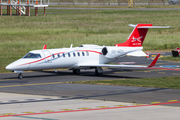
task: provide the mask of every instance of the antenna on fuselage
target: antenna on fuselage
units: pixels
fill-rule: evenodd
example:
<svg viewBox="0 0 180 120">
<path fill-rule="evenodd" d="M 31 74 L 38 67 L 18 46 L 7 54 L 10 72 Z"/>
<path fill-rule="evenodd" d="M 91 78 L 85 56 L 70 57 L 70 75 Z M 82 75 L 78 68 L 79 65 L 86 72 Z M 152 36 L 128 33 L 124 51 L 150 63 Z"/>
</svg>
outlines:
<svg viewBox="0 0 180 120">
<path fill-rule="evenodd" d="M 70 48 L 72 48 L 73 44 L 71 44 Z"/>
</svg>

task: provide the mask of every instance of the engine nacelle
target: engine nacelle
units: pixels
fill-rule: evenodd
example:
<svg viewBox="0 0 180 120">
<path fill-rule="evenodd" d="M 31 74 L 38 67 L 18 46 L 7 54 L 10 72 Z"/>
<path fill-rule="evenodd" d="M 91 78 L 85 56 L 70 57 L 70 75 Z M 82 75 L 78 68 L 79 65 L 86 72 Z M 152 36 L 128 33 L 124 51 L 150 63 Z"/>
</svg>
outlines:
<svg viewBox="0 0 180 120">
<path fill-rule="evenodd" d="M 120 57 L 121 55 L 125 55 L 126 54 L 122 48 L 118 47 L 105 47 L 102 49 L 102 53 L 105 57 L 110 58 Z"/>
</svg>

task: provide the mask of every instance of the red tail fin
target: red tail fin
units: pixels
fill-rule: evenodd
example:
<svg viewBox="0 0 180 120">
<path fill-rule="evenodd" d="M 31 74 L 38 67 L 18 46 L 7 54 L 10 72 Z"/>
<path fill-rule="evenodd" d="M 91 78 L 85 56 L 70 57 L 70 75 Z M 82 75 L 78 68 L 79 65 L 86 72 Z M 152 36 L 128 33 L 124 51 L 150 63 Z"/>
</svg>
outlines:
<svg viewBox="0 0 180 120">
<path fill-rule="evenodd" d="M 130 35 L 126 42 L 117 44 L 115 44 L 115 46 L 119 46 L 134 47 L 138 47 L 142 46 L 144 40 L 147 32 L 149 27 L 150 29 L 152 25 L 153 24 L 139 24 L 135 25 L 128 25 L 134 27 L 134 29 Z"/>
</svg>

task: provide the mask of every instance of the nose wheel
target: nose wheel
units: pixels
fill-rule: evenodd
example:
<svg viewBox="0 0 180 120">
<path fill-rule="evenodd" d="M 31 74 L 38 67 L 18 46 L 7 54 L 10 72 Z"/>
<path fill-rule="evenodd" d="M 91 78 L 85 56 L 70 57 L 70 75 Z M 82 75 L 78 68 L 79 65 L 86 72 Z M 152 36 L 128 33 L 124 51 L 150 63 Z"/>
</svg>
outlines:
<svg viewBox="0 0 180 120">
<path fill-rule="evenodd" d="M 22 73 L 21 72 L 18 76 L 19 79 L 22 79 L 23 77 Z"/>
</svg>

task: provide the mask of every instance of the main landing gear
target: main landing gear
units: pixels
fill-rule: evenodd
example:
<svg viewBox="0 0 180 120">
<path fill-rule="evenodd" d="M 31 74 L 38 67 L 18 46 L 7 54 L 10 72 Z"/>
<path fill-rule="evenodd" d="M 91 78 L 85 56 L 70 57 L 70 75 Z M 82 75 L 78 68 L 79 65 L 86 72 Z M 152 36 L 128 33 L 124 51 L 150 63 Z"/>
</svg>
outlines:
<svg viewBox="0 0 180 120">
<path fill-rule="evenodd" d="M 76 74 L 80 74 L 80 69 L 73 69 L 73 73 Z"/>
<path fill-rule="evenodd" d="M 103 69 L 100 67 L 96 67 L 95 70 L 95 75 L 98 76 L 102 76 L 103 74 Z"/>
<path fill-rule="evenodd" d="M 95 67 L 95 74 L 96 76 L 100 76 L 103 75 L 103 69 L 100 67 Z M 80 74 L 80 69 L 73 69 L 73 73 L 77 75 L 78 74 Z"/>
<path fill-rule="evenodd" d="M 18 76 L 19 79 L 22 79 L 23 77 L 22 73 L 21 72 Z"/>
</svg>

